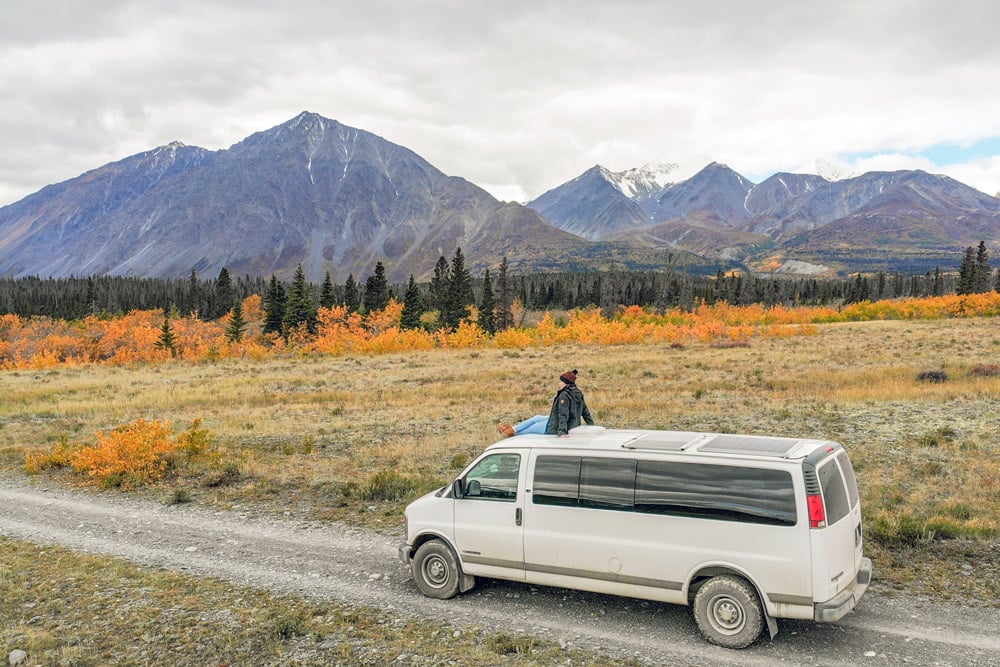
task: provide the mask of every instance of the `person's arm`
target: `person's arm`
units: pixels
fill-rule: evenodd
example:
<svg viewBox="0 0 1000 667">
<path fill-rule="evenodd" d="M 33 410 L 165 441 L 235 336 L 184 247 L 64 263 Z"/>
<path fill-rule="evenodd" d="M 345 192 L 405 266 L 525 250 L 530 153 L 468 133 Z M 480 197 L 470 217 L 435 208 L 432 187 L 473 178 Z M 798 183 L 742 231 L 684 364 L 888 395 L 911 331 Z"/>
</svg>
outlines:
<svg viewBox="0 0 1000 667">
<path fill-rule="evenodd" d="M 585 400 L 582 403 L 583 407 L 582 412 L 582 416 L 586 424 L 590 425 L 594 425 L 594 421 L 588 407 L 587 406 Z"/>
</svg>

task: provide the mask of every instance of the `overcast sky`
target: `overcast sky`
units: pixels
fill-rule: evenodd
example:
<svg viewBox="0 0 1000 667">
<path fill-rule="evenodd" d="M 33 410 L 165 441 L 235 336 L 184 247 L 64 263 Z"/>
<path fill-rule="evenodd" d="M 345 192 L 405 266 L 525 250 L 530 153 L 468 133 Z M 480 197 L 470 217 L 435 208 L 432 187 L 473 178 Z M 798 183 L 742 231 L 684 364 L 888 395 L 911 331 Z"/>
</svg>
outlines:
<svg viewBox="0 0 1000 667">
<path fill-rule="evenodd" d="M 11 203 L 47 185 L 175 140 L 210 149 L 226 148 L 252 133 L 283 123 L 306 109 L 412 149 L 447 174 L 466 178 L 504 200 L 526 201 L 598 164 L 616 171 L 658 162 L 676 162 L 689 172 L 718 160 L 757 183 L 777 171 L 816 171 L 817 160 L 856 173 L 879 169 L 919 169 L 949 175 L 994 196 L 1000 187 L 1000 4 L 981 0 L 716 0 L 435 0 L 201 0 L 0 0 L 0 206 Z"/>
</svg>

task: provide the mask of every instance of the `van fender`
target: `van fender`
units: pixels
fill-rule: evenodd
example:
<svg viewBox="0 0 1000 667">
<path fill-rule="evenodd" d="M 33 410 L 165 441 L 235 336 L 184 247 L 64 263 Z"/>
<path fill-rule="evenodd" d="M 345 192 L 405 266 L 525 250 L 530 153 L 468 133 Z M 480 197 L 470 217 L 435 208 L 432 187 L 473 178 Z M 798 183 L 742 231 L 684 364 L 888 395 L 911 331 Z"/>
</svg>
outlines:
<svg viewBox="0 0 1000 667">
<path fill-rule="evenodd" d="M 444 543 L 451 551 L 455 557 L 460 569 L 461 573 L 459 584 L 459 592 L 464 593 L 475 587 L 475 577 L 471 575 L 466 574 L 464 570 L 464 564 L 458 551 L 446 535 L 436 531 L 426 531 L 414 537 L 413 543 L 409 547 L 409 555 L 412 556 L 421 545 L 431 540 L 437 539 Z"/>
<path fill-rule="evenodd" d="M 724 562 L 710 562 L 700 564 L 689 572 L 684 585 L 683 590 L 688 605 L 691 605 L 698 588 L 702 582 L 716 576 L 725 575 L 734 575 L 746 580 L 754 589 L 761 604 L 763 614 L 770 638 L 774 638 L 778 632 L 778 626 L 774 614 L 774 605 L 763 592 L 759 583 L 751 574 L 744 569 L 732 563 Z"/>
</svg>

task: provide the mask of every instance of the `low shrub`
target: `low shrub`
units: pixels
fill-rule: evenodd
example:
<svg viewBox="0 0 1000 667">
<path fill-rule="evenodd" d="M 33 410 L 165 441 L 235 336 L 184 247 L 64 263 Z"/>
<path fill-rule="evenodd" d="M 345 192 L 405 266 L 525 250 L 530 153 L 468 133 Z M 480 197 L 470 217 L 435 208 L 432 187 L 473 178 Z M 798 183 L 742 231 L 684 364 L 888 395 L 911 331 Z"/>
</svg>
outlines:
<svg viewBox="0 0 1000 667">
<path fill-rule="evenodd" d="M 1000 376 L 1000 365 L 994 364 L 981 364 L 972 367 L 969 372 L 969 375 L 981 377 L 993 377 Z"/>
<path fill-rule="evenodd" d="M 948 380 L 948 376 L 946 372 L 942 370 L 929 370 L 925 371 L 921 371 L 917 376 L 917 380 L 921 382 L 942 383 Z"/>
<path fill-rule="evenodd" d="M 174 471 L 189 465 L 196 459 L 209 451 L 213 439 L 210 432 L 200 428 L 200 420 L 195 420 L 187 431 L 175 436 L 169 422 L 157 420 L 147 421 L 141 418 L 117 427 L 106 433 L 96 432 L 96 444 L 75 448 L 62 439 L 48 454 L 26 456 L 25 469 L 31 475 L 46 469 L 70 467 L 75 472 L 104 488 L 132 489 L 160 480 L 170 471 Z"/>
</svg>

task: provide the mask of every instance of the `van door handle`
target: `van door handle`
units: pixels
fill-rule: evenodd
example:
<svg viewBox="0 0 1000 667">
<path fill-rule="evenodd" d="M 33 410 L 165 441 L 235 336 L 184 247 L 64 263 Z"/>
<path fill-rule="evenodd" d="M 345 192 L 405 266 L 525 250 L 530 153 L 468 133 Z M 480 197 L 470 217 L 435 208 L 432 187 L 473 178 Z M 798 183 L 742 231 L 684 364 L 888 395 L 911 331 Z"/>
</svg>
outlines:
<svg viewBox="0 0 1000 667">
<path fill-rule="evenodd" d="M 521 526 L 522 524 L 522 509 L 520 508 L 516 508 L 515 517 L 515 522 L 517 526 Z"/>
</svg>

